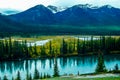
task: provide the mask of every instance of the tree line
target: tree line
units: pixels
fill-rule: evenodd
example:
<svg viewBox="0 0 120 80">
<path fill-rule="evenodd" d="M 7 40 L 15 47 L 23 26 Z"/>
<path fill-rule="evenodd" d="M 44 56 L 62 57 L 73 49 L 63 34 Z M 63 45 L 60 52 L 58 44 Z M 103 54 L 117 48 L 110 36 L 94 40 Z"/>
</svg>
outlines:
<svg viewBox="0 0 120 80">
<path fill-rule="evenodd" d="M 50 41 L 46 44 L 41 46 L 37 46 L 36 43 L 33 47 L 30 42 L 28 47 L 28 42 L 27 40 L 17 41 L 19 40 L 14 40 L 10 37 L 9 39 L 0 40 L 0 60 L 23 59 L 33 58 L 46 57 L 64 56 L 71 55 L 79 55 L 92 54 L 96 54 L 100 51 L 101 51 L 105 54 L 116 53 L 120 53 L 120 37 L 113 37 L 109 36 L 109 37 L 104 36 L 100 36 L 98 39 L 94 39 L 94 36 L 91 36 L 91 39 L 85 38 L 84 38 L 81 40 L 78 36 L 78 39 L 74 38 L 64 38 L 59 41 L 55 40 L 52 40 Z"/>
</svg>

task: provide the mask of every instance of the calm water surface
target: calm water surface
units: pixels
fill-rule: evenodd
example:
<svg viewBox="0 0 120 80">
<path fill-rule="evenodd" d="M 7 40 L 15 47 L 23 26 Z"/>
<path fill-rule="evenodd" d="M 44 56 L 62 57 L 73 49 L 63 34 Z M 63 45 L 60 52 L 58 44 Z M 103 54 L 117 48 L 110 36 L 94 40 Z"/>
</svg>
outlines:
<svg viewBox="0 0 120 80">
<path fill-rule="evenodd" d="M 5 74 L 9 79 L 10 80 L 12 79 L 12 76 L 16 77 L 18 71 L 20 71 L 20 73 L 22 80 L 24 80 L 26 76 L 26 74 L 27 72 L 31 74 L 33 77 L 35 69 L 36 69 L 40 72 L 39 73 L 45 74 L 43 73 L 49 73 L 47 74 L 53 75 L 54 62 L 54 58 L 50 58 L 52 59 L 46 59 L 32 60 L 16 61 L 12 61 L 0 62 L 0 76 L 2 79 Z M 73 74 L 77 74 L 79 70 L 80 75 L 81 74 L 94 72 L 96 67 L 97 61 L 97 57 L 95 56 L 83 56 L 81 57 L 73 57 L 61 58 L 57 58 L 57 62 L 59 70 L 60 75 L 62 75 L 66 73 L 68 74 L 72 73 Z M 106 68 L 109 70 L 114 68 L 115 64 L 118 64 L 120 67 L 120 55 L 110 55 L 108 56 L 104 56 Z"/>
</svg>

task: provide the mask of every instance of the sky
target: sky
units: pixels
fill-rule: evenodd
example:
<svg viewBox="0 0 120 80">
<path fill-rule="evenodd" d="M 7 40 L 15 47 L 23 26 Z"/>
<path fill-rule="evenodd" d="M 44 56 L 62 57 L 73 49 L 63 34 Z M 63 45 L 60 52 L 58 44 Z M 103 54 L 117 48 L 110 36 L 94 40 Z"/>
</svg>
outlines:
<svg viewBox="0 0 120 80">
<path fill-rule="evenodd" d="M 42 4 L 46 6 L 50 5 L 59 6 L 68 7 L 78 4 L 93 4 L 91 5 L 96 6 L 109 5 L 120 8 L 120 0 L 0 0 L 0 8 L 6 8 L 10 9 L 23 10 L 29 9 L 29 8 L 34 6 L 37 5 Z"/>
</svg>

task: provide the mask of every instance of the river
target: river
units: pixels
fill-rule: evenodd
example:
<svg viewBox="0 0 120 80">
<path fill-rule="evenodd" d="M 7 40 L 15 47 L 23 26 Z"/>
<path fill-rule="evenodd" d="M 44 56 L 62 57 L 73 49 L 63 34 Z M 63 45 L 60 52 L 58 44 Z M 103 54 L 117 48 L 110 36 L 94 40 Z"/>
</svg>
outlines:
<svg viewBox="0 0 120 80">
<path fill-rule="evenodd" d="M 17 72 L 20 71 L 20 73 L 22 80 L 24 80 L 26 76 L 26 74 L 27 72 L 33 76 L 31 77 L 33 77 L 35 69 L 37 69 L 41 75 L 42 72 L 42 74 L 47 73 L 51 75 L 52 77 L 53 73 L 54 63 L 54 58 L 47 58 L 45 59 L 31 60 L 15 61 L 8 61 L 0 62 L 0 76 L 2 79 L 5 74 L 9 80 L 13 79 L 12 78 L 13 75 L 15 79 L 16 75 L 17 77 Z M 82 56 L 80 57 L 71 57 L 61 58 L 57 58 L 57 62 L 59 70 L 60 75 L 67 74 L 65 73 L 70 74 L 71 74 L 71 73 L 75 75 L 79 72 L 81 74 L 90 73 L 95 72 L 95 70 L 97 63 L 97 57 L 95 56 Z M 120 64 L 120 55 L 110 55 L 108 56 L 104 56 L 105 64 L 107 69 L 109 70 L 114 68 L 115 64 Z"/>
</svg>

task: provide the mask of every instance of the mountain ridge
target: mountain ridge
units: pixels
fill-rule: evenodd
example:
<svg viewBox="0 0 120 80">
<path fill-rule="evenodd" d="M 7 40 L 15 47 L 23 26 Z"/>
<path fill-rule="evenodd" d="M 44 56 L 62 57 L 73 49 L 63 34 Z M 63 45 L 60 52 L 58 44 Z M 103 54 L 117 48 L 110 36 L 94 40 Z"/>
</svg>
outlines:
<svg viewBox="0 0 120 80">
<path fill-rule="evenodd" d="M 46 34 L 50 35 L 51 34 L 55 35 L 58 34 L 88 34 L 86 35 L 95 34 L 95 35 L 102 34 L 106 34 L 108 35 L 115 34 L 119 35 L 120 33 L 120 9 L 112 7 L 108 5 L 103 6 L 98 8 L 96 7 L 94 8 L 89 5 L 75 5 L 66 9 L 62 11 L 57 11 L 56 9 L 57 13 L 54 13 L 49 9 L 43 5 L 37 5 L 25 11 L 21 12 L 17 14 L 12 15 L 8 15 L 6 16 L 1 14 L 0 17 L 0 32 L 9 32 L 26 33 L 33 33 Z M 52 5 L 53 9 L 55 8 Z"/>
<path fill-rule="evenodd" d="M 32 23 L 36 24 L 49 25 L 49 24 L 54 25 L 72 25 L 85 26 L 94 25 L 92 26 L 96 25 L 94 26 L 101 25 L 120 25 L 120 18 L 119 20 L 120 14 L 120 10 L 119 8 L 115 8 L 109 5 L 105 5 L 101 7 L 96 8 L 90 7 L 92 6 L 88 4 L 84 5 L 78 4 L 80 5 L 75 5 L 64 10 L 59 11 L 57 10 L 58 8 L 54 6 L 50 6 L 46 7 L 43 5 L 38 5 L 31 8 L 27 10 L 17 14 L 11 15 L 9 16 L 11 20 L 23 23 L 23 22 L 27 24 L 31 24 Z M 55 13 L 53 12 L 52 9 L 55 11 L 57 12 Z M 51 11 L 50 9 L 51 7 Z"/>
</svg>

